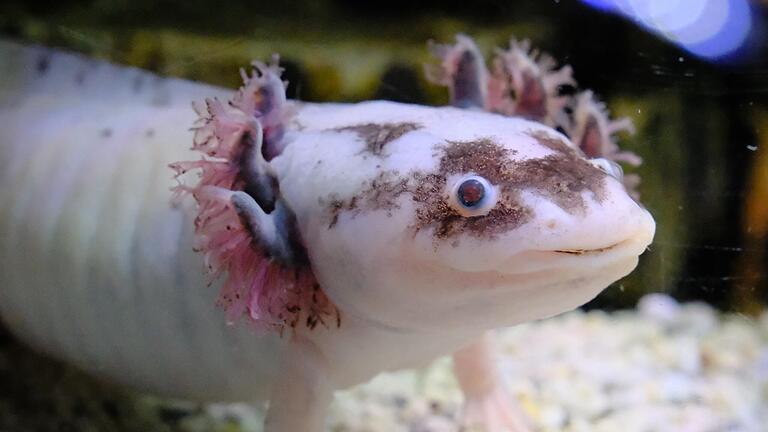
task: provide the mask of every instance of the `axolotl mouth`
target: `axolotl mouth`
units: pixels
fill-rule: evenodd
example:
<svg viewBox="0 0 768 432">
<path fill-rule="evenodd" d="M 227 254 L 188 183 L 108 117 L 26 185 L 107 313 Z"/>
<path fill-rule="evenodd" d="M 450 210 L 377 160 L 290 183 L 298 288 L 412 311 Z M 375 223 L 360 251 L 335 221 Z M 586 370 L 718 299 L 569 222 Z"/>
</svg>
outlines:
<svg viewBox="0 0 768 432">
<path fill-rule="evenodd" d="M 513 233 L 495 242 L 475 242 L 466 238 L 456 247 L 440 248 L 432 254 L 426 253 L 400 261 L 397 274 L 387 276 L 386 281 L 395 276 L 401 283 L 395 285 L 387 284 L 387 297 L 378 297 L 375 304 L 379 306 L 393 298 L 399 299 L 393 313 L 380 317 L 380 321 L 404 328 L 419 328 L 423 330 L 444 331 L 450 328 L 467 330 L 500 327 L 552 316 L 575 308 L 589 301 L 614 282 L 629 274 L 636 266 L 640 256 L 652 241 L 655 229 L 653 219 L 645 210 L 627 202 L 625 217 L 616 219 L 613 224 L 583 220 L 568 226 L 561 222 L 562 231 L 547 234 L 539 230 L 548 222 L 532 223 L 520 229 L 539 234 L 538 241 Z"/>
<path fill-rule="evenodd" d="M 600 248 L 590 249 L 571 249 L 555 250 L 552 252 L 558 253 L 574 255 L 579 255 L 600 253 L 608 251 L 620 245 L 620 242 L 612 245 Z"/>
<path fill-rule="evenodd" d="M 389 233 L 367 239 L 366 250 L 376 250 L 374 258 L 358 253 L 366 270 L 364 282 L 352 281 L 352 285 L 366 287 L 352 294 L 336 295 L 334 300 L 361 315 L 392 327 L 430 331 L 468 331 L 512 325 L 565 312 L 588 302 L 612 283 L 632 272 L 654 236 L 655 224 L 649 212 L 629 196 L 619 180 L 598 170 L 587 160 L 563 150 L 554 156 L 535 136 L 509 134 L 520 154 L 529 147 L 548 156 L 516 159 L 512 147 L 500 138 L 489 140 L 452 141 L 436 147 L 437 160 L 435 172 L 379 183 L 376 192 L 345 203 L 341 208 L 362 206 L 368 196 L 380 198 L 392 190 L 390 213 L 372 211 L 341 214 L 340 222 L 326 232 L 345 234 L 343 238 L 359 239 L 374 226 Z M 478 187 L 488 193 L 478 212 L 457 210 L 458 205 L 476 201 Z M 335 245 L 332 250 L 361 249 L 356 241 Z M 391 150 L 412 144 L 405 139 L 392 145 Z M 338 271 L 326 276 L 339 278 Z"/>
<path fill-rule="evenodd" d="M 473 248 L 469 239 L 464 246 L 473 253 L 459 253 L 461 246 L 455 249 L 446 248 L 439 251 L 442 270 L 445 274 L 442 286 L 451 293 L 444 296 L 443 310 L 454 311 L 464 318 L 460 325 L 474 325 L 481 327 L 491 325 L 512 325 L 529 320 L 544 318 L 573 309 L 589 301 L 614 282 L 629 274 L 636 266 L 642 253 L 646 251 L 654 236 L 656 223 L 646 210 L 621 193 L 618 188 L 611 187 L 610 206 L 595 205 L 584 216 L 572 217 L 537 200 L 538 217 L 517 230 Z"/>
<path fill-rule="evenodd" d="M 500 273 L 508 275 L 523 275 L 545 271 L 561 272 L 567 270 L 588 273 L 595 271 L 604 266 L 609 266 L 613 263 L 631 259 L 637 260 L 638 256 L 646 250 L 653 234 L 652 233 L 630 238 L 601 247 L 589 248 L 576 248 L 545 250 L 530 250 L 517 253 L 506 259 L 503 265 L 496 269 Z"/>
<path fill-rule="evenodd" d="M 522 251 L 509 257 L 496 268 L 478 272 L 452 271 L 454 280 L 461 280 L 466 289 L 454 292 L 450 307 L 445 307 L 463 318 L 461 325 L 468 326 L 475 320 L 478 327 L 493 325 L 512 325 L 534 319 L 546 318 L 575 308 L 591 300 L 612 283 L 628 274 L 636 267 L 641 253 L 646 250 L 653 236 L 653 227 L 624 240 L 601 247 Z"/>
</svg>

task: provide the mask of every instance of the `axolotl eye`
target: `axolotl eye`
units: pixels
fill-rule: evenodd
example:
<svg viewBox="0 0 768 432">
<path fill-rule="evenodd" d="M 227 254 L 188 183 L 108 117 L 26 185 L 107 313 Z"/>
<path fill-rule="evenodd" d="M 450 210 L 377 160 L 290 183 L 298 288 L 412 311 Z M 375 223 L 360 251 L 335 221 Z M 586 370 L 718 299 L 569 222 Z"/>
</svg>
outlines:
<svg viewBox="0 0 768 432">
<path fill-rule="evenodd" d="M 617 163 L 613 161 L 603 158 L 596 158 L 589 160 L 592 164 L 603 171 L 607 174 L 615 178 L 620 182 L 623 181 L 624 174 L 621 166 Z"/>
<path fill-rule="evenodd" d="M 468 217 L 481 216 L 487 214 L 496 204 L 498 197 L 497 188 L 490 184 L 485 178 L 475 175 L 469 175 L 458 179 L 455 183 L 450 195 L 449 200 L 452 206 L 456 210 L 463 216 Z"/>
</svg>

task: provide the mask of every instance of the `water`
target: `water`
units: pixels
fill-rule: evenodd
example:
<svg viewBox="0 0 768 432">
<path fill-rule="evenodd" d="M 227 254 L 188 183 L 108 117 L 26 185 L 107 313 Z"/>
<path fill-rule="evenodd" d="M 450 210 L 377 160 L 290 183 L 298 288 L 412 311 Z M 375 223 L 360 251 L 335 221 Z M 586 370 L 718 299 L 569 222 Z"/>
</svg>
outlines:
<svg viewBox="0 0 768 432">
<path fill-rule="evenodd" d="M 717 58 L 701 57 L 706 51 L 658 35 L 651 24 L 620 8 L 615 14 L 590 7 L 611 2 L 542 1 L 538 2 L 373 2 L 325 1 L 262 5 L 246 0 L 212 8 L 208 2 L 63 1 L 50 10 L 39 5 L 9 2 L 0 6 L 0 35 L 68 49 L 166 74 L 234 88 L 240 83 L 236 70 L 252 60 L 280 52 L 289 83 L 289 97 L 310 101 L 353 101 L 381 99 L 432 105 L 447 104 L 447 93 L 423 80 L 422 65 L 430 60 L 426 40 L 451 41 L 458 31 L 473 36 L 486 54 L 512 37 L 531 39 L 532 44 L 573 67 L 580 88 L 593 89 L 616 117 L 630 117 L 638 133 L 622 137 L 619 145 L 640 155 L 645 162 L 637 169 L 625 167 L 627 172 L 641 175 L 640 199 L 657 220 L 657 238 L 632 274 L 611 286 L 584 308 L 591 311 L 503 333 L 510 365 L 518 358 L 531 359 L 513 348 L 540 336 L 558 357 L 557 347 L 588 360 L 571 370 L 556 361 L 548 372 L 526 366 L 507 366 L 506 372 L 530 377 L 513 383 L 514 394 L 525 396 L 524 409 L 542 430 L 580 430 L 600 423 L 609 431 L 622 412 L 637 425 L 645 395 L 631 393 L 637 386 L 601 378 L 590 367 L 632 364 L 630 359 L 607 350 L 603 359 L 587 356 L 589 349 L 570 346 L 563 330 L 628 344 L 636 334 L 635 362 L 658 353 L 647 347 L 658 346 L 667 362 L 636 369 L 666 386 L 657 392 L 682 409 L 670 414 L 666 405 L 655 406 L 657 415 L 704 416 L 695 406 L 722 397 L 739 406 L 708 423 L 730 430 L 760 430 L 756 419 L 765 419 L 766 305 L 768 293 L 768 105 L 764 7 L 755 2 L 749 35 L 740 49 Z M 366 421 L 386 431 L 398 426 L 415 430 L 446 430 L 455 418 L 459 397 L 443 363 L 420 375 L 399 377 L 346 395 L 334 416 L 353 430 L 364 430 Z M 29 397 L 20 385 L 5 389 L 0 383 L 0 418 L 38 415 L 18 408 L 52 409 L 18 402 Z M 557 386 L 541 389 L 539 380 L 559 374 L 590 377 L 565 379 L 562 385 L 580 385 L 593 408 L 576 407 L 571 400 L 560 398 Z M 670 308 L 631 315 L 639 300 L 649 293 L 664 293 L 692 307 L 656 299 Z M 151 428 L 191 429 L 196 408 L 184 407 L 182 420 L 152 423 Z M 119 430 L 130 429 L 97 409 L 92 425 Z M 687 381 L 674 373 L 695 375 L 707 372 L 720 378 L 709 381 Z M 728 370 L 747 369 L 754 383 L 740 382 Z M 228 418 L 216 408 L 199 422 Z M 602 399 L 626 398 L 625 412 Z M 737 355 L 732 359 L 714 347 L 730 344 Z M 43 392 L 62 387 L 55 379 L 42 385 Z M 749 397 L 728 399 L 721 394 L 744 393 Z M 726 31 L 712 40 L 726 40 L 735 33 Z M 392 427 L 392 417 L 411 419 Z M 685 423 L 693 430 L 718 430 Z M 610 335 L 601 325 L 619 329 Z M 611 384 L 621 389 L 613 393 L 606 390 Z M 650 430 L 667 430 L 658 425 L 649 425 Z M 119 417 L 135 409 L 121 408 Z M 623 311 L 607 316 L 601 311 Z"/>
</svg>

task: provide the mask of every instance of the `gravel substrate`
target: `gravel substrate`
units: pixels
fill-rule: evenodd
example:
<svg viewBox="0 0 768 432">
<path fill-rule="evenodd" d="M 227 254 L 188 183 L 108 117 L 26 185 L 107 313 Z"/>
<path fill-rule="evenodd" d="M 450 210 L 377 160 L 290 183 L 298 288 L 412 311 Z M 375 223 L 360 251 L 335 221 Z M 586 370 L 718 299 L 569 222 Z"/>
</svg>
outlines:
<svg viewBox="0 0 768 432">
<path fill-rule="evenodd" d="M 554 318 L 499 331 L 502 364 L 511 392 L 518 398 L 535 431 L 601 432 L 666 431 L 685 432 L 768 432 L 768 311 L 756 320 L 735 314 L 720 315 L 707 305 L 695 303 L 680 305 L 664 295 L 649 295 L 642 300 L 635 311 L 613 313 L 576 311 Z M 23 378 L 12 387 L 23 394 L 0 394 L 0 430 L 60 430 L 60 425 L 77 424 L 72 430 L 260 431 L 261 411 L 242 404 L 206 406 L 170 402 L 129 394 L 98 385 L 83 385 L 65 368 L 64 378 Z M 451 361 L 444 357 L 424 370 L 384 374 L 369 383 L 339 394 L 329 417 L 328 430 L 336 432 L 435 432 L 460 431 L 456 425 L 461 397 L 451 373 Z M 0 375 L 10 367 L 8 354 L 0 351 Z M 98 395 L 98 404 L 85 395 Z M 19 381 L 19 373 L 5 376 Z M 41 367 L 33 367 L 27 373 L 34 374 Z M 63 379 L 77 384 L 60 385 Z"/>
<path fill-rule="evenodd" d="M 713 432 L 717 431 L 768 432 L 768 311 L 757 320 L 738 315 L 719 315 L 707 305 L 696 303 L 680 305 L 666 295 L 647 295 L 634 311 L 613 313 L 576 311 L 551 319 L 510 328 L 499 332 L 503 368 L 510 389 L 518 398 L 536 431 L 634 432 L 638 431 Z M 450 372 L 450 360 L 442 359 L 424 371 L 383 375 L 366 385 L 340 394 L 333 412 L 331 431 L 456 431 L 455 421 L 461 398 Z"/>
</svg>

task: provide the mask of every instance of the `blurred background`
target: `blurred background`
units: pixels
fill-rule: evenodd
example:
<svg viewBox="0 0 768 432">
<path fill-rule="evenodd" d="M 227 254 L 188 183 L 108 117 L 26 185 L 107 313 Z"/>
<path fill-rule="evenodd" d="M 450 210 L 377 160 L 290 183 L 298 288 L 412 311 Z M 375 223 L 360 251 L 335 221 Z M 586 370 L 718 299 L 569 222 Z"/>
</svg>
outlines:
<svg viewBox="0 0 768 432">
<path fill-rule="evenodd" d="M 270 2 L 193 0 L 61 0 L 55 3 L 4 0 L 0 5 L 0 36 L 62 48 L 171 75 L 234 88 L 240 84 L 238 68 L 277 52 L 282 56 L 291 97 L 309 101 L 353 101 L 377 99 L 436 105 L 447 103 L 446 90 L 426 83 L 422 66 L 431 60 L 425 41 L 452 42 L 456 32 L 471 35 L 489 56 L 495 46 L 506 46 L 511 36 L 532 41 L 533 46 L 552 54 L 561 64 L 572 64 L 580 88 L 592 89 L 607 103 L 614 117 L 631 117 L 639 132 L 621 138 L 620 145 L 642 156 L 645 163 L 634 171 L 642 175 L 641 200 L 657 218 L 657 239 L 632 275 L 618 282 L 585 307 L 610 310 L 631 308 L 644 293 L 665 292 L 682 301 L 702 300 L 722 310 L 755 317 L 768 303 L 768 48 L 766 33 L 766 1 L 732 0 L 488 0 L 475 1 L 331 0 Z M 188 411 L 164 405 L 160 411 L 161 420 L 143 418 L 141 403 L 119 404 L 101 384 L 84 384 L 75 372 L 23 351 L 0 328 L 0 419 L 27 415 L 28 421 L 65 412 L 92 419 L 87 423 L 66 423 L 73 430 L 103 430 L 118 414 L 135 420 L 134 430 L 166 430 Z M 30 388 L 47 388 L 50 394 L 41 395 Z M 35 382 L 56 382 L 53 387 L 38 386 Z"/>
<path fill-rule="evenodd" d="M 768 67 L 765 2 L 742 0 L 650 0 L 442 1 L 436 2 L 331 0 L 268 2 L 249 0 L 214 2 L 199 0 L 63 0 L 54 4 L 6 1 L 0 5 L 0 35 L 70 49 L 161 73 L 232 87 L 239 85 L 238 68 L 274 52 L 282 54 L 291 97 L 309 101 L 356 101 L 376 98 L 435 105 L 447 103 L 446 89 L 427 84 L 422 75 L 423 64 L 430 61 L 426 40 L 450 42 L 458 31 L 473 36 L 486 52 L 507 44 L 510 37 L 531 39 L 533 46 L 552 54 L 562 64 L 572 64 L 580 88 L 591 88 L 606 101 L 614 117 L 628 116 L 636 123 L 638 134 L 621 138 L 621 145 L 638 153 L 646 162 L 640 167 L 642 200 L 658 220 L 657 240 L 634 274 L 607 290 L 589 306 L 610 309 L 632 307 L 643 292 L 657 291 L 669 293 L 681 300 L 703 300 L 722 309 L 747 314 L 759 313 L 768 299 L 767 238 L 768 227 Z"/>
</svg>

